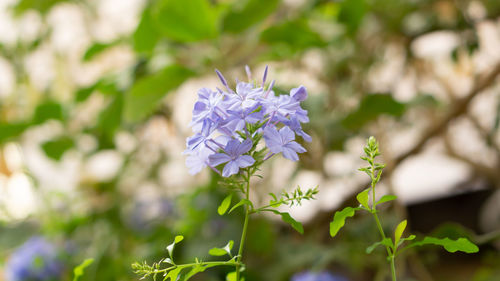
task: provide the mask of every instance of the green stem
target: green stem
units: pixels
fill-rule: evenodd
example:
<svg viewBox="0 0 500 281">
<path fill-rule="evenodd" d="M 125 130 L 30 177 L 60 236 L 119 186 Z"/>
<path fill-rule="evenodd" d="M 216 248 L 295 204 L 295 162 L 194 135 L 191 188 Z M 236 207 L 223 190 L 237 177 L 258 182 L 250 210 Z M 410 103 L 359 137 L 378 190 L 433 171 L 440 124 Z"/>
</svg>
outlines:
<svg viewBox="0 0 500 281">
<path fill-rule="evenodd" d="M 395 281 L 396 281 L 396 277 L 395 262 L 395 256 L 393 255 L 391 255 L 391 268 L 392 280 Z"/>
<path fill-rule="evenodd" d="M 240 270 L 243 251 L 244 245 L 246 238 L 248 223 L 249 218 L 250 210 L 248 206 L 245 206 L 245 218 L 243 226 L 242 235 L 240 240 L 240 244 L 238 252 L 236 267 L 236 281 L 240 281 Z M 246 180 L 246 187 L 245 196 L 248 201 L 249 199 L 249 195 L 250 177 L 250 173 L 248 172 Z"/>
<path fill-rule="evenodd" d="M 372 201 L 371 212 L 373 215 L 377 225 L 377 227 L 382 238 L 382 240 L 386 240 L 386 237 L 379 219 L 377 213 L 375 202 L 375 193 L 376 179 L 374 166 L 372 164 L 371 169 L 371 177 L 372 181 L 371 185 L 372 197 Z M 391 262 L 391 266 L 392 280 L 396 281 L 396 275 L 394 259 L 395 261 L 395 255 L 389 246 L 386 245 L 385 247 L 387 251 L 388 257 L 389 257 Z"/>
</svg>

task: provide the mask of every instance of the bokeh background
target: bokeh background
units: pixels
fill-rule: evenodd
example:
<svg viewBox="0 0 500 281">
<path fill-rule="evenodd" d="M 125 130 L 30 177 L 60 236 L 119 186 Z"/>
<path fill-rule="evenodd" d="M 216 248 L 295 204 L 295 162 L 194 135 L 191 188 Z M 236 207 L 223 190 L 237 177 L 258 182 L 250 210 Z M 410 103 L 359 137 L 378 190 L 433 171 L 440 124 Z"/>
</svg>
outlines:
<svg viewBox="0 0 500 281">
<path fill-rule="evenodd" d="M 355 204 L 352 196 L 364 188 L 368 179 L 358 170 L 364 140 L 372 134 L 380 140 L 386 172 L 379 191 L 398 195 L 397 202 L 383 211 L 384 226 L 389 232 L 403 217 L 409 219 L 409 228 L 415 233 L 454 238 L 464 236 L 481 246 L 478 255 L 446 254 L 442 249 L 424 248 L 403 255 L 398 265 L 402 280 L 449 280 L 500 281 L 500 1 L 494 0 L 281 0 L 0 0 L 0 280 L 71 280 L 73 267 L 88 257 L 95 260 L 81 280 L 139 280 L 129 265 L 135 261 L 155 261 L 165 256 L 165 248 L 177 233 L 187 237 L 177 250 L 178 260 L 208 259 L 207 250 L 240 236 L 242 213 L 219 216 L 215 210 L 227 191 L 218 185 L 219 178 L 209 170 L 192 177 L 184 164 L 185 138 L 191 134 L 188 124 L 198 88 L 221 86 L 213 69 L 220 69 L 233 86 L 235 79 L 245 80 L 244 65 L 249 65 L 258 80 L 266 65 L 279 93 L 304 84 L 310 93 L 305 105 L 312 121 L 304 128 L 314 138 L 297 164 L 275 156 L 263 170 L 263 179 L 254 182 L 252 196 L 258 202 L 267 202 L 269 192 L 319 186 L 318 199 L 291 209 L 292 216 L 305 224 L 305 236 L 272 217 L 259 216 L 251 219 L 246 255 L 248 280 L 287 280 L 302 271 L 328 271 L 330 280 L 387 280 L 389 274 L 383 251 L 365 255 L 365 247 L 378 240 L 375 226 L 367 215 L 353 219 L 336 239 L 329 238 L 328 226 L 336 209 Z M 195 280 L 223 280 L 226 269 L 211 270 L 197 276 Z M 306 279 L 296 275 L 294 281 Z"/>
</svg>

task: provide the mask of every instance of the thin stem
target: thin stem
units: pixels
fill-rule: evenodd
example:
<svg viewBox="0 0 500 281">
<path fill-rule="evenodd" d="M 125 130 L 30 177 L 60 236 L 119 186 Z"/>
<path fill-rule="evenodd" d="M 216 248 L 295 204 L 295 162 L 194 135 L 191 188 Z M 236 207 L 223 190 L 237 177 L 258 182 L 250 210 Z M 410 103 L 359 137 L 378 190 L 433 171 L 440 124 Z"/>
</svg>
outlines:
<svg viewBox="0 0 500 281">
<path fill-rule="evenodd" d="M 395 256 L 393 255 L 391 255 L 391 266 L 392 280 L 395 281 L 396 281 L 396 277 L 395 262 Z"/>
<path fill-rule="evenodd" d="M 377 227 L 382 238 L 382 240 L 386 240 L 386 236 L 383 230 L 382 226 L 378 217 L 375 202 L 375 189 L 377 181 L 376 178 L 374 165 L 372 163 L 370 171 L 372 182 L 371 181 L 372 201 L 371 212 L 373 215 L 377 225 Z M 396 275 L 394 259 L 395 261 L 395 255 L 389 246 L 386 245 L 385 247 L 387 251 L 388 257 L 390 257 L 391 265 L 392 281 L 396 281 Z"/>
<path fill-rule="evenodd" d="M 240 281 L 240 270 L 243 251 L 245 241 L 247 232 L 248 223 L 250 210 L 248 206 L 245 205 L 245 218 L 243 226 L 242 235 L 240 240 L 240 244 L 236 264 L 236 281 Z M 248 201 L 249 199 L 249 195 L 250 177 L 250 173 L 251 172 L 247 171 L 246 184 L 245 196 Z"/>
</svg>

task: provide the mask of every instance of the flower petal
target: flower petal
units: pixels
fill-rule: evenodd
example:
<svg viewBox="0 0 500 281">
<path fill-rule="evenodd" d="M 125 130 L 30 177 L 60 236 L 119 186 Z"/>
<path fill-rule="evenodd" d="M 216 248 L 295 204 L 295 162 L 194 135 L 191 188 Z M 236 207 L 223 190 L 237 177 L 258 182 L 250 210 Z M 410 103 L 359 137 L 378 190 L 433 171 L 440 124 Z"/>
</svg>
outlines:
<svg viewBox="0 0 500 281">
<path fill-rule="evenodd" d="M 210 155 L 208 159 L 209 159 L 209 161 L 210 165 L 214 167 L 231 160 L 230 156 L 224 153 L 215 153 L 217 154 Z"/>
<path fill-rule="evenodd" d="M 227 164 L 226 164 L 223 170 L 223 174 L 222 172 L 223 177 L 228 177 L 234 174 L 238 173 L 239 169 L 239 168 L 238 164 L 234 161 L 231 161 Z"/>
<path fill-rule="evenodd" d="M 255 161 L 251 156 L 247 155 L 243 155 L 239 157 L 234 161 L 238 164 L 239 167 L 244 168 L 252 165 L 256 162 Z"/>
</svg>

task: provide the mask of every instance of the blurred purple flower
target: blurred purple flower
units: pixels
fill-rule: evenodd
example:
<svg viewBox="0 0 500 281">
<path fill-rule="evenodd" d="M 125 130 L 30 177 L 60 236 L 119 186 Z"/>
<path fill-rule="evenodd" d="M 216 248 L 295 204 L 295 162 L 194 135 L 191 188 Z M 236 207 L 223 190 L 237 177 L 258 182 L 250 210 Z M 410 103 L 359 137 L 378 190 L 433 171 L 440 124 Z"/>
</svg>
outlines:
<svg viewBox="0 0 500 281">
<path fill-rule="evenodd" d="M 243 155 L 251 149 L 252 145 L 252 142 L 249 138 L 241 143 L 235 139 L 228 142 L 224 150 L 225 153 L 217 153 L 209 156 L 209 161 L 210 165 L 215 166 L 228 162 L 225 166 L 222 173 L 223 177 L 228 177 L 234 174 L 238 173 L 239 169 L 247 167 L 252 165 L 255 161 L 251 156 L 247 155 Z"/>
<path fill-rule="evenodd" d="M 53 280 L 57 280 L 61 277 L 63 270 L 63 265 L 58 258 L 58 254 L 55 246 L 41 237 L 32 237 L 27 241 L 12 254 L 8 260 L 5 267 L 6 279 L 8 281 L 24 281 Z"/>
<path fill-rule="evenodd" d="M 348 281 L 347 279 L 341 276 L 332 274 L 326 271 L 315 273 L 316 272 L 306 271 L 304 272 L 298 273 L 292 276 L 291 280 L 289 281 Z"/>
</svg>

